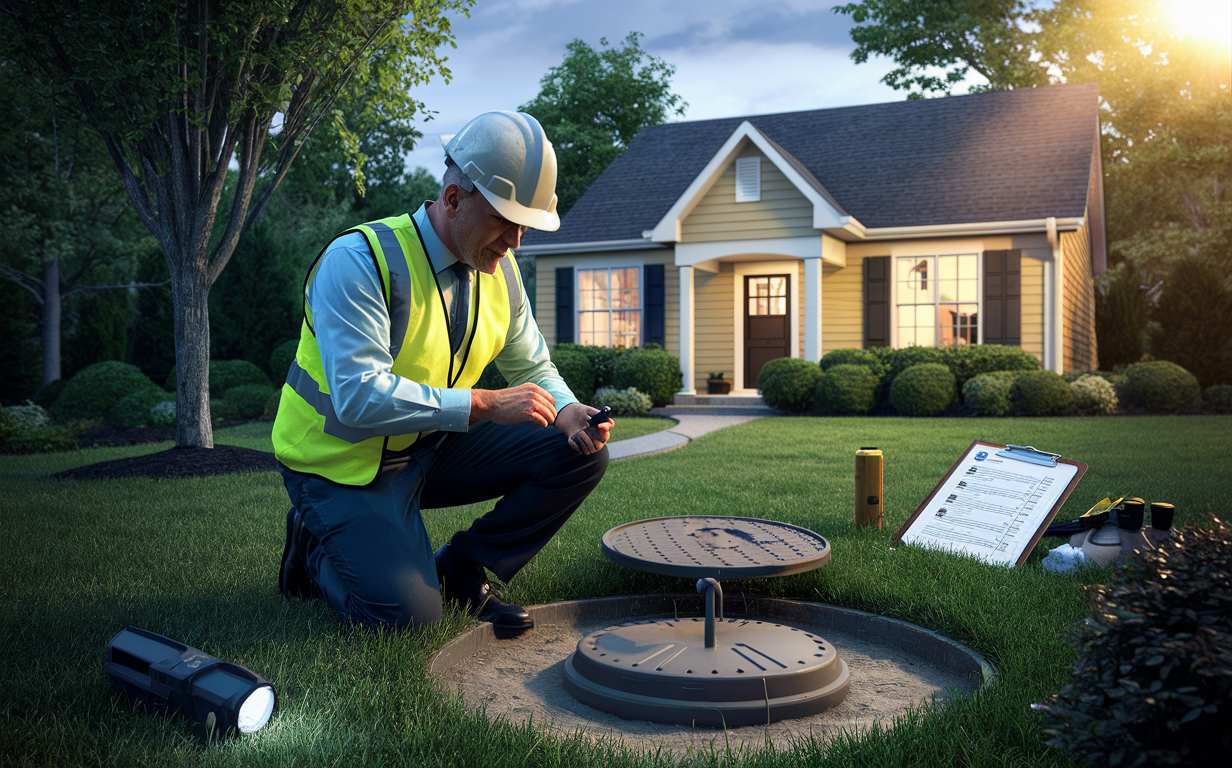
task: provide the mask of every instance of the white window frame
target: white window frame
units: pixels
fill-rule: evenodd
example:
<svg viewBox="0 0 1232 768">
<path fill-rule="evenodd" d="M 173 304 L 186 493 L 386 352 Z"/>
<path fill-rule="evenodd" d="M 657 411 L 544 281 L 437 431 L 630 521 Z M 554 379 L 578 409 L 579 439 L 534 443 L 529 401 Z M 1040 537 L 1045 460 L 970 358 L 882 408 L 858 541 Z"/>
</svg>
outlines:
<svg viewBox="0 0 1232 768">
<path fill-rule="evenodd" d="M 582 324 L 582 316 L 595 310 L 582 310 L 580 272 L 585 271 L 607 269 L 616 269 L 637 268 L 639 289 L 638 294 L 638 346 L 644 343 L 646 331 L 645 324 L 645 306 L 646 296 L 644 259 L 633 257 L 627 258 L 606 259 L 598 263 L 575 264 L 573 285 L 574 343 L 581 344 Z M 609 324 L 609 349 L 611 341 L 610 324 Z M 609 308 L 608 312 L 632 310 L 613 310 Z"/>
<path fill-rule="evenodd" d="M 944 249 L 937 249 L 935 245 L 928 247 L 897 248 L 891 253 L 890 272 L 891 328 L 891 347 L 897 349 L 903 348 L 899 338 L 898 310 L 899 306 L 897 265 L 900 258 L 931 258 L 935 268 L 938 258 L 948 256 L 976 256 L 976 300 L 972 302 L 945 302 L 968 304 L 975 303 L 977 307 L 976 344 L 984 344 L 984 249 L 983 242 L 952 244 Z M 934 340 L 932 346 L 939 347 L 940 326 L 934 323 Z M 932 306 L 937 306 L 941 303 L 937 296 L 937 289 L 934 284 Z"/>
</svg>

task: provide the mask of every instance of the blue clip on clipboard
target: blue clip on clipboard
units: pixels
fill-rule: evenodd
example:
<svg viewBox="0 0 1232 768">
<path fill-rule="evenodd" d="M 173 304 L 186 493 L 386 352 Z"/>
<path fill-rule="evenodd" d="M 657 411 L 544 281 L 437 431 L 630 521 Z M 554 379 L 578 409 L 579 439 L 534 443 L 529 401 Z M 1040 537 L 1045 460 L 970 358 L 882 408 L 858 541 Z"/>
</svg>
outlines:
<svg viewBox="0 0 1232 768">
<path fill-rule="evenodd" d="M 1056 467 L 1060 454 L 1051 453 L 1040 451 L 1031 446 L 1025 446 L 1007 445 L 1004 449 L 997 452 L 996 456 L 1009 458 L 1049 467 Z"/>
</svg>

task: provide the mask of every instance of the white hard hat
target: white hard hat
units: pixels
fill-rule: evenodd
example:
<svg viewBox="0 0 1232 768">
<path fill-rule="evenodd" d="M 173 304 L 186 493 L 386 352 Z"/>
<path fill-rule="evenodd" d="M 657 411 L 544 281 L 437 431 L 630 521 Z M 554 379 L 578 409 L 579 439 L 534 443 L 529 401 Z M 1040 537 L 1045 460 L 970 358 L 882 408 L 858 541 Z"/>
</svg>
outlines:
<svg viewBox="0 0 1232 768">
<path fill-rule="evenodd" d="M 476 186 L 501 216 L 515 223 L 544 231 L 556 231 L 560 225 L 555 192 L 557 165 L 554 149 L 537 120 L 526 112 L 494 111 L 477 116 L 449 141 L 445 148 L 446 154 Z"/>
</svg>

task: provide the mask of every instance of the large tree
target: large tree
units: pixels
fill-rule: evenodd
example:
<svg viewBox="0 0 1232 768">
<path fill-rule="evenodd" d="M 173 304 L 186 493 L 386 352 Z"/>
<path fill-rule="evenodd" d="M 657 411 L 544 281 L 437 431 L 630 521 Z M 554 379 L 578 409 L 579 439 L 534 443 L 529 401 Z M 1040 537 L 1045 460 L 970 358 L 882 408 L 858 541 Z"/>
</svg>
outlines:
<svg viewBox="0 0 1232 768">
<path fill-rule="evenodd" d="M 566 54 L 561 64 L 551 68 L 541 81 L 540 94 L 519 108 L 537 118 L 554 144 L 558 162 L 557 192 L 559 214 L 565 214 L 599 175 L 628 145 L 643 128 L 665 122 L 672 115 L 683 116 L 688 104 L 671 91 L 670 79 L 676 68 L 640 49 L 640 33 L 632 32 L 617 46 L 610 46 L 606 38 L 601 38 L 599 50 L 576 38 L 566 46 Z"/>
<path fill-rule="evenodd" d="M 69 0 L 55 4 L 28 0 L 0 0 L 9 23 L 0 31 L 20 41 L 21 52 L 72 93 L 83 120 L 99 134 L 122 177 L 130 203 L 162 247 L 171 277 L 177 365 L 177 445 L 212 447 L 208 389 L 209 331 L 208 295 L 246 229 L 253 224 L 313 132 L 325 120 L 339 121 L 334 102 L 356 72 L 378 68 L 391 86 L 384 94 L 384 115 L 405 118 L 423 106 L 411 97 L 412 88 L 434 74 L 449 77 L 437 48 L 452 41 L 447 10 L 465 10 L 469 0 L 252 0 L 248 2 L 159 0 L 134 4 L 126 0 Z M 214 225 L 225 210 L 221 229 Z"/>
</svg>

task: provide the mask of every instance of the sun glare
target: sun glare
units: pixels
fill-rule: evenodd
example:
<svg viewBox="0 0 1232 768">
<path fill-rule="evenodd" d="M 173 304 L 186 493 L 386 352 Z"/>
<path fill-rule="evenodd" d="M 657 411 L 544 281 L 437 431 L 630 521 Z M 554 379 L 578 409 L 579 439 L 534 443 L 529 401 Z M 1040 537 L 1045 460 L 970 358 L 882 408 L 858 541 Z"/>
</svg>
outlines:
<svg viewBox="0 0 1232 768">
<path fill-rule="evenodd" d="M 1219 44 L 1226 48 L 1232 48 L 1232 0 L 1169 0 L 1168 4 L 1171 15 L 1180 33 L 1185 37 Z"/>
</svg>

